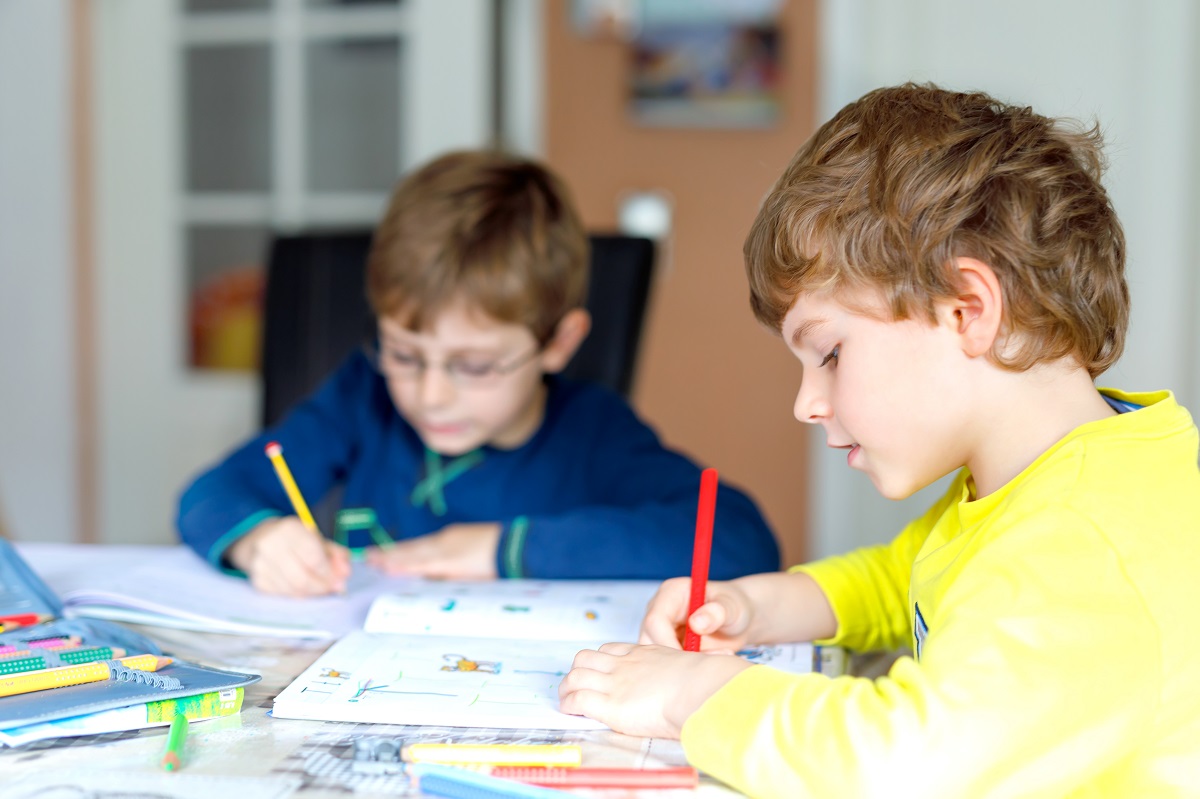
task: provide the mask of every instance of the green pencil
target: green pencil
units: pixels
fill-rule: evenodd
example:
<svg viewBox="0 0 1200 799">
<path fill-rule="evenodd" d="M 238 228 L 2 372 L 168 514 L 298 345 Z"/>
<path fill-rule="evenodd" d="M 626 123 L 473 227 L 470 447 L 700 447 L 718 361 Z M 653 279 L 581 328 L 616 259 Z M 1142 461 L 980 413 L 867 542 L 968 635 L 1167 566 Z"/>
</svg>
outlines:
<svg viewBox="0 0 1200 799">
<path fill-rule="evenodd" d="M 46 669 L 45 658 L 39 654 L 30 656 L 8 659 L 0 661 L 0 675 L 6 675 L 37 670 Z"/>
<path fill-rule="evenodd" d="M 177 714 L 172 721 L 168 735 L 166 747 L 160 763 L 166 771 L 178 770 L 182 766 L 184 746 L 189 722 L 184 714 Z"/>
<path fill-rule="evenodd" d="M 111 647 L 88 647 L 82 648 L 63 650 L 56 653 L 60 659 L 65 663 L 74 665 L 102 660 L 113 659 L 123 657 L 126 653 L 124 649 Z"/>
<path fill-rule="evenodd" d="M 102 660 L 106 660 L 124 657 L 126 653 L 124 649 L 111 647 L 92 647 L 66 650 L 54 653 L 62 664 L 71 665 L 79 665 Z M 60 663 L 48 664 L 45 656 L 40 654 L 16 658 L 0 659 L 0 676 L 44 669 L 60 665 Z"/>
</svg>

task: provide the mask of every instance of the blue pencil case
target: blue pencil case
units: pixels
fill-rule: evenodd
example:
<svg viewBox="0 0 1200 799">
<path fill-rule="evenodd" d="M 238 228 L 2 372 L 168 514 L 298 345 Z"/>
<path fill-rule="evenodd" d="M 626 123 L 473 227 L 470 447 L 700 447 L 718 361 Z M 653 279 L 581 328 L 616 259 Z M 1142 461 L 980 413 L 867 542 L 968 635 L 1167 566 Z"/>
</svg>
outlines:
<svg viewBox="0 0 1200 799">
<path fill-rule="evenodd" d="M 44 621 L 0 631 L 0 687 L 8 686 L 8 681 L 33 672 L 1 673 L 6 660 L 10 663 L 19 658 L 42 656 L 46 666 L 74 665 L 62 659 L 71 649 L 54 648 L 51 639 L 67 638 L 81 647 L 120 647 L 128 655 L 162 655 L 162 649 L 149 638 L 119 624 L 102 620 L 61 618 L 62 602 L 29 566 L 10 543 L 0 539 L 0 619 L 34 614 Z M 110 668 L 110 679 L 0 696 L 0 730 L 111 709 L 251 685 L 262 678 L 258 675 L 221 670 L 175 659 L 155 672 Z"/>
</svg>

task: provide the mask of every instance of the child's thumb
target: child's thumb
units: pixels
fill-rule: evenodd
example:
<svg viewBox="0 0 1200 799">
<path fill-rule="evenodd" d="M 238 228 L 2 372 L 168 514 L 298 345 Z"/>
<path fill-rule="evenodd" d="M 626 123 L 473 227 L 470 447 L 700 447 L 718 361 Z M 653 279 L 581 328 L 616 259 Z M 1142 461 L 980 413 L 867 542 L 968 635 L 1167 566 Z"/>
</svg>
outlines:
<svg viewBox="0 0 1200 799">
<path fill-rule="evenodd" d="M 689 627 L 695 632 L 702 635 L 710 634 L 719 630 L 725 619 L 724 609 L 718 603 L 708 603 L 697 610 L 688 620 Z"/>
</svg>

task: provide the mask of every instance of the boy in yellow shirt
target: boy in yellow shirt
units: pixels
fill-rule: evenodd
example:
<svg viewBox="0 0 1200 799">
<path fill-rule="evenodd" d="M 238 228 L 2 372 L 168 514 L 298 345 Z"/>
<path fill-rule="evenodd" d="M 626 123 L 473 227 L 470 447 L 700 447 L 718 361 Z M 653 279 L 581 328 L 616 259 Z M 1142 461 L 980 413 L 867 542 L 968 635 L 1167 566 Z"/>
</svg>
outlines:
<svg viewBox="0 0 1200 799">
<path fill-rule="evenodd" d="M 843 109 L 800 149 L 761 207 L 744 247 L 753 309 L 760 320 L 778 331 L 805 371 L 794 409 L 797 420 L 823 426 L 827 439 L 888 498 L 903 498 L 957 469 L 948 493 L 889 543 L 776 573 L 710 584 L 705 603 L 687 620 L 688 580 L 666 581 L 647 612 L 639 645 L 615 644 L 580 652 L 561 689 L 563 711 L 588 715 L 631 734 L 680 737 L 690 762 L 751 796 L 1101 797 L 1200 796 L 1200 620 L 1193 587 L 1200 556 L 1200 478 L 1197 427 L 1168 391 L 1138 394 L 1096 389 L 1092 381 L 1121 355 L 1128 318 L 1123 232 L 1102 184 L 1100 137 L 988 97 L 911 84 L 872 92 Z M 882 679 L 789 675 L 729 655 L 746 645 L 811 639 L 861 650 L 912 647 Z M 680 652 L 676 629 L 686 622 L 703 637 L 703 653 Z"/>
</svg>

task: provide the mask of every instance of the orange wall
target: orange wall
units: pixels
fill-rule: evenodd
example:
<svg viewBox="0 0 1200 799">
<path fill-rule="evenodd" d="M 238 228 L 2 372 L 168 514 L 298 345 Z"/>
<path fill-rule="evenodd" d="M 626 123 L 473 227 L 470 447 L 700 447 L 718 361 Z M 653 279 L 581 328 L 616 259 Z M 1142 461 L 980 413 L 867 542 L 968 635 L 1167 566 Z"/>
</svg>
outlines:
<svg viewBox="0 0 1200 799">
<path fill-rule="evenodd" d="M 564 2 L 546 2 L 546 158 L 570 185 L 590 230 L 615 229 L 617 197 L 630 189 L 663 189 L 674 198 L 674 234 L 667 262 L 660 261 L 634 397 L 635 405 L 669 445 L 682 449 L 753 494 L 779 536 L 787 564 L 802 560 L 807 551 L 807 437 L 811 432 L 792 418 L 791 409 L 800 371 L 779 339 L 758 325 L 750 312 L 740 249 L 759 202 L 799 145 L 814 130 L 816 75 L 816 0 L 787 0 L 782 11 L 783 84 L 781 118 L 773 128 L 762 130 L 725 130 L 642 128 L 631 122 L 626 106 L 627 46 L 612 37 L 583 38 L 571 30 Z"/>
</svg>

